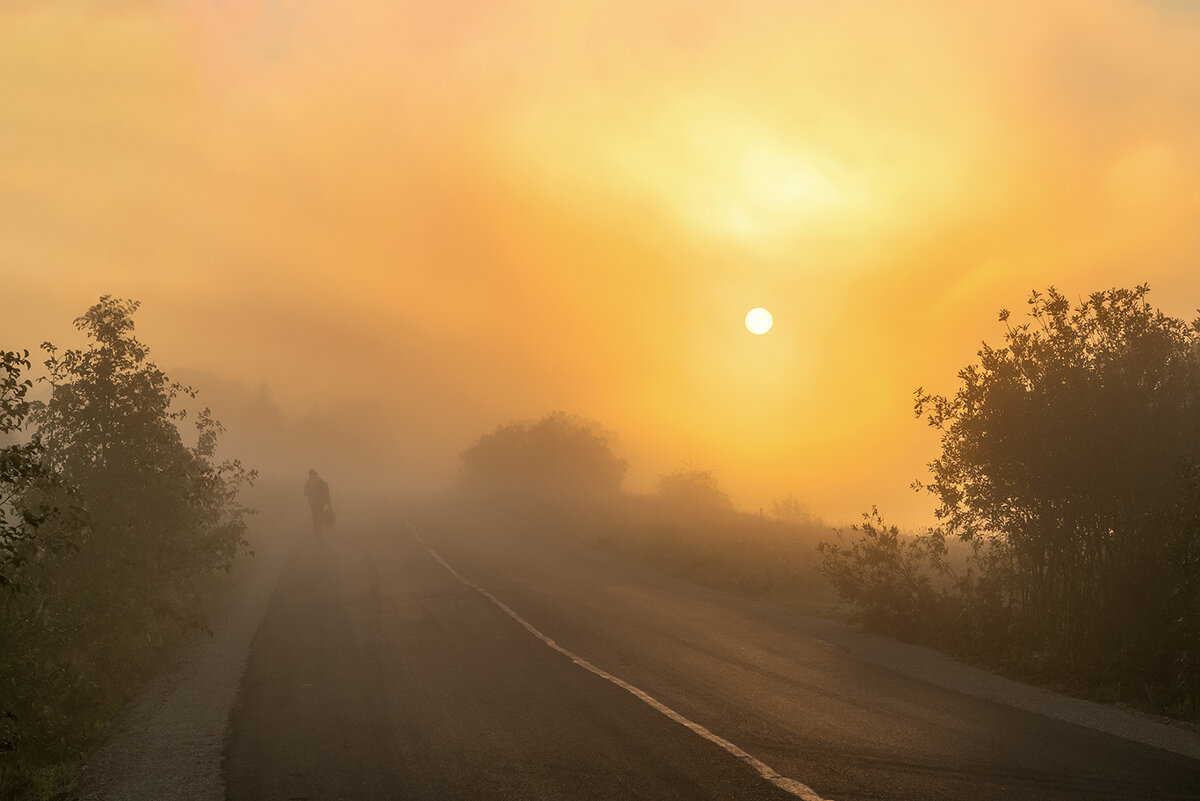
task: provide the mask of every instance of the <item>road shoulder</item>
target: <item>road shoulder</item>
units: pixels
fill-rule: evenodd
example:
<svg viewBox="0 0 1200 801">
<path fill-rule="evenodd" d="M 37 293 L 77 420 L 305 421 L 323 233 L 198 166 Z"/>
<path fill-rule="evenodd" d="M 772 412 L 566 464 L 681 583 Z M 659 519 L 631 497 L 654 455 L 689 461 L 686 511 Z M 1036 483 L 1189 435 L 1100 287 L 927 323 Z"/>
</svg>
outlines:
<svg viewBox="0 0 1200 801">
<path fill-rule="evenodd" d="M 250 647 L 280 575 L 295 544 L 286 536 L 256 538 L 256 554 L 228 597 L 223 600 L 209 634 L 198 633 L 182 651 L 170 669 L 144 686 L 110 737 L 85 764 L 76 792 L 70 797 L 76 801 L 224 801 L 225 789 L 222 774 L 222 761 L 231 714 Z"/>
</svg>

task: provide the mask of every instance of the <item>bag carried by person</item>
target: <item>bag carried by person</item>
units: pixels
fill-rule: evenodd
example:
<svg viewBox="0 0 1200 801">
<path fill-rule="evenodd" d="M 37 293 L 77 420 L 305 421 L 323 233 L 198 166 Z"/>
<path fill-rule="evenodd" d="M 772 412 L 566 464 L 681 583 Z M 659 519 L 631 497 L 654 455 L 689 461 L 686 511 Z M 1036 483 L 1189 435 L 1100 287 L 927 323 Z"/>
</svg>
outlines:
<svg viewBox="0 0 1200 801">
<path fill-rule="evenodd" d="M 331 505 L 327 505 L 323 511 L 322 518 L 323 525 L 327 527 L 332 527 L 335 522 L 335 514 Z"/>
</svg>

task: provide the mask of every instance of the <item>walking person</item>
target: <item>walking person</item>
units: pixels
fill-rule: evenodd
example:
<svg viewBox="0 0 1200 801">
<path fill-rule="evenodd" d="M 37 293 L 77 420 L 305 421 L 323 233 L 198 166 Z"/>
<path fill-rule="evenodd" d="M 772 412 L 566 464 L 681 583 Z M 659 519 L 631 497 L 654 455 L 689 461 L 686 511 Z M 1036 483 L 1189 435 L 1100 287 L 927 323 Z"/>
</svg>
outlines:
<svg viewBox="0 0 1200 801">
<path fill-rule="evenodd" d="M 303 494 L 307 498 L 312 518 L 314 536 L 319 536 L 322 530 L 326 525 L 326 515 L 332 518 L 332 509 L 328 484 L 318 475 L 316 469 L 310 469 L 308 480 L 305 484 Z M 332 524 L 331 518 L 328 524 Z"/>
</svg>

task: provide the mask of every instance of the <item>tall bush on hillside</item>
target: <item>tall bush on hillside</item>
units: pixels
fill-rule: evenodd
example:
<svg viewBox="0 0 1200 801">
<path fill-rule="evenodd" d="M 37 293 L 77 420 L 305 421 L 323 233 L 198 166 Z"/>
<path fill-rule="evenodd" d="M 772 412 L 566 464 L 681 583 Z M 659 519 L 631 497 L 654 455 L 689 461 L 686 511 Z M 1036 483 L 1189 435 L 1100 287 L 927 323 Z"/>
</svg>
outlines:
<svg viewBox="0 0 1200 801">
<path fill-rule="evenodd" d="M 770 516 L 774 519 L 794 524 L 807 525 L 817 524 L 819 520 L 811 511 L 809 507 L 794 496 L 790 495 L 772 501 Z"/>
<path fill-rule="evenodd" d="M 1006 326 L 1004 347 L 983 345 L 978 362 L 959 371 L 960 387 L 952 397 L 916 392 L 916 413 L 941 433 L 941 451 L 924 486 L 937 500 L 940 525 L 932 536 L 956 537 L 971 546 L 972 558 L 954 584 L 958 618 L 966 621 L 955 644 L 1029 672 L 1071 682 L 1094 695 L 1138 701 L 1183 716 L 1200 717 L 1200 321 L 1190 325 L 1150 307 L 1147 286 L 1097 292 L 1073 305 L 1053 288 L 1030 297 L 1028 321 L 1013 326 L 1006 310 L 999 317 Z"/>
<path fill-rule="evenodd" d="M 511 496 L 569 497 L 610 495 L 618 491 L 627 469 L 626 462 L 615 455 L 612 445 L 615 436 L 593 421 L 560 412 L 554 412 L 536 421 L 504 425 L 484 436 L 461 454 L 463 484 L 470 491 Z"/>
<path fill-rule="evenodd" d="M 677 470 L 660 476 L 656 484 L 658 497 L 669 506 L 698 512 L 733 509 L 732 501 L 721 485 L 715 471 L 688 463 Z"/>
<path fill-rule="evenodd" d="M 27 536 L 33 546 L 24 549 L 23 586 L 3 608 L 0 635 L 6 647 L 0 659 L 0 707 L 15 728 L 14 749 L 25 773 L 0 773 L 0 795 L 39 765 L 52 766 L 98 732 L 154 663 L 160 648 L 189 626 L 200 625 L 199 598 L 203 578 L 213 570 L 229 567 L 243 542 L 246 510 L 237 502 L 238 491 L 254 477 L 235 461 L 219 462 L 214 455 L 220 427 L 205 410 L 194 419 L 194 444 L 187 444 L 178 427 L 186 416 L 173 402 L 192 391 L 173 382 L 148 359 L 149 349 L 135 337 L 132 316 L 139 304 L 104 297 L 74 323 L 89 339 L 86 348 L 62 350 L 44 343 L 50 398 L 27 409 L 36 428 L 33 441 L 40 471 L 55 478 L 53 482 L 30 482 L 12 498 L 11 507 L 26 519 L 35 510 L 76 503 L 86 512 L 86 526 L 76 515 L 43 519 Z M 46 548 L 47 543 L 69 543 L 71 548 Z"/>
</svg>

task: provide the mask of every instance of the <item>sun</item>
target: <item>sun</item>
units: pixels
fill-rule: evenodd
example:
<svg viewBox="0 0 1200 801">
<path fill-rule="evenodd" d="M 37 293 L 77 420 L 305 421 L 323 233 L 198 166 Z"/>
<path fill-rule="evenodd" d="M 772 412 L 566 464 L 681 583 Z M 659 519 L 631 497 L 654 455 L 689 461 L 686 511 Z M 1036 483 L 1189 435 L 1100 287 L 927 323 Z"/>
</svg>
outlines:
<svg viewBox="0 0 1200 801">
<path fill-rule="evenodd" d="M 760 307 L 756 307 L 748 312 L 745 318 L 745 324 L 747 329 L 752 333 L 756 335 L 762 335 L 770 331 L 773 325 L 773 318 L 770 312 L 764 308 Z"/>
</svg>

